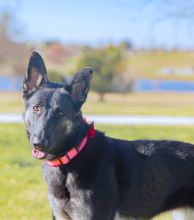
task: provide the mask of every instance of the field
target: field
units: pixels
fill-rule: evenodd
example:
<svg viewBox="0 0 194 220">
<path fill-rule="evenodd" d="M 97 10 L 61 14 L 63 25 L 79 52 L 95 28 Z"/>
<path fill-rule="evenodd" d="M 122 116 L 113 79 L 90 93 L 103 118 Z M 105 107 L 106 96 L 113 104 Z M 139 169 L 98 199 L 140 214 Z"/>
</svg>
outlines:
<svg viewBox="0 0 194 220">
<path fill-rule="evenodd" d="M 36 219 L 46 220 L 50 219 L 50 211 L 47 200 L 47 188 L 45 183 L 41 174 L 41 163 L 32 159 L 29 144 L 27 140 L 23 124 L 0 124 L 0 153 L 1 157 L 0 164 L 1 169 L 0 176 L 1 183 L 0 204 L 1 209 L 0 216 L 0 220 L 5 220 L 9 219 L 14 220 L 38 220 Z M 194 143 L 194 127 L 170 127 L 148 126 L 134 126 L 130 127 L 122 126 L 99 126 L 98 124 L 97 128 L 103 131 L 106 131 L 106 134 L 111 136 L 133 140 L 134 139 L 144 138 L 163 139 L 172 139 L 188 141 Z M 156 220 L 170 220 L 171 218 L 168 213 L 153 219 Z"/>
<path fill-rule="evenodd" d="M 193 66 L 194 58 L 194 53 L 192 50 L 191 52 L 185 51 L 172 51 L 168 52 L 162 51 L 154 51 L 150 52 L 144 51 L 145 52 L 141 51 L 140 52 L 136 52 L 129 54 L 128 60 L 129 66 L 129 76 L 132 78 L 145 78 L 154 79 L 185 80 L 194 80 L 194 74 L 187 74 L 185 73 L 185 69 Z M 161 71 L 167 68 L 171 68 L 175 70 L 173 74 L 162 74 Z M 182 70 L 182 74 L 176 72 L 177 69 Z"/>
</svg>

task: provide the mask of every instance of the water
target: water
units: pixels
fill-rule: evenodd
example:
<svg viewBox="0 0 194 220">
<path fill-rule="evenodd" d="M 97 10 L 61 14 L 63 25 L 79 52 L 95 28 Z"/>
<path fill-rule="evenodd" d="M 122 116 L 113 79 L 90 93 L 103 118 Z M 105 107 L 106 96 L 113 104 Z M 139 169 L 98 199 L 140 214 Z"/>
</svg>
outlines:
<svg viewBox="0 0 194 220">
<path fill-rule="evenodd" d="M 155 80 L 144 79 L 140 80 L 137 80 L 134 85 L 134 90 L 137 91 L 149 92 L 160 91 L 166 91 L 185 92 L 194 92 L 194 81 L 187 81 L 169 80 Z"/>
<path fill-rule="evenodd" d="M 14 76 L 16 77 L 8 76 L 0 76 L 0 91 L 21 91 L 22 87 L 23 77 L 18 77 Z"/>
<path fill-rule="evenodd" d="M 182 92 L 194 92 L 194 81 L 188 81 L 168 80 L 155 80 L 143 79 L 139 79 L 141 80 L 136 80 L 134 83 L 134 91 L 151 92 L 160 91 L 164 91 L 169 92 L 167 91 Z M 23 77 L 4 76 L 0 76 L 0 91 L 21 91 L 22 87 L 22 85 Z"/>
</svg>

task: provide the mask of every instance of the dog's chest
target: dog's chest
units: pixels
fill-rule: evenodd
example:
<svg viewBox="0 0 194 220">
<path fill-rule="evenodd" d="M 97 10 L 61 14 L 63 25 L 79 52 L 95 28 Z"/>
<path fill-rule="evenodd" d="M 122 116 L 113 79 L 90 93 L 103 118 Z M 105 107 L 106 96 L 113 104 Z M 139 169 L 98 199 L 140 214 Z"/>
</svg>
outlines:
<svg viewBox="0 0 194 220">
<path fill-rule="evenodd" d="M 91 193 L 89 190 L 84 190 L 79 188 L 77 184 L 77 177 L 75 174 L 71 173 L 63 174 L 59 168 L 48 167 L 44 168 L 43 166 L 43 173 L 48 185 L 48 195 L 50 204 L 52 208 L 54 214 L 57 220 L 70 219 L 69 216 L 73 219 L 78 219 L 82 220 L 87 219 L 86 216 L 91 216 L 91 210 L 89 206 L 89 200 Z"/>
</svg>

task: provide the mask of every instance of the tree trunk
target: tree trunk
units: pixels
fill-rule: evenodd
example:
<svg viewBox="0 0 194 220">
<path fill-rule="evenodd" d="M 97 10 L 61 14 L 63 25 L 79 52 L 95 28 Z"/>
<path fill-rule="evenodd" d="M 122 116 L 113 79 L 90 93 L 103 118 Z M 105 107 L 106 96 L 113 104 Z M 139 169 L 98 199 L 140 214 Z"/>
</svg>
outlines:
<svg viewBox="0 0 194 220">
<path fill-rule="evenodd" d="M 105 93 L 100 93 L 99 96 L 99 100 L 100 102 L 104 102 L 104 99 Z"/>
</svg>

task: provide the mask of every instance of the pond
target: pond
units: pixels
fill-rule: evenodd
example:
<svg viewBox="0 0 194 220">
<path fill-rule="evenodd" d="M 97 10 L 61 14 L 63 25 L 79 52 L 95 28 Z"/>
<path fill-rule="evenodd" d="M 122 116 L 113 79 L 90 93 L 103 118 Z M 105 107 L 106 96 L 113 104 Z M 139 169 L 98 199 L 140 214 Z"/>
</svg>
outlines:
<svg viewBox="0 0 194 220">
<path fill-rule="evenodd" d="M 194 92 L 194 81 L 187 81 L 169 80 L 156 80 L 143 79 L 135 81 L 134 86 L 134 90 L 137 91 L 149 92 L 160 91 L 167 91 L 184 92 Z"/>
<path fill-rule="evenodd" d="M 21 77 L 4 76 L 3 76 L 0 76 L 0 91 L 21 91 L 22 87 L 23 78 Z"/>
<path fill-rule="evenodd" d="M 134 82 L 134 86 L 133 87 L 134 91 L 149 92 L 165 91 L 184 92 L 194 92 L 194 81 L 188 81 L 168 80 L 157 80 L 143 79 L 139 79 Z M 0 91 L 21 91 L 22 89 L 22 87 L 23 77 L 4 76 L 0 76 Z"/>
</svg>

